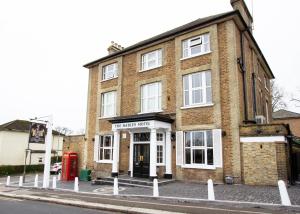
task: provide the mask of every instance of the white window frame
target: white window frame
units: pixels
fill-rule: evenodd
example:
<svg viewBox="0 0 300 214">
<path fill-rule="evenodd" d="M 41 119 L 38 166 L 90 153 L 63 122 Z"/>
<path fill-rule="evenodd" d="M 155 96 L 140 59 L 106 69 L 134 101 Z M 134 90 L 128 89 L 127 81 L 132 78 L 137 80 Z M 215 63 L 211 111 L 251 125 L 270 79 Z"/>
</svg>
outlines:
<svg viewBox="0 0 300 214">
<path fill-rule="evenodd" d="M 117 63 L 113 63 L 108 65 L 103 66 L 102 71 L 102 81 L 113 79 L 118 77 L 118 65 Z M 112 69 L 112 71 L 109 70 Z"/>
<path fill-rule="evenodd" d="M 215 167 L 214 159 L 215 151 L 214 152 L 213 131 L 211 130 L 200 130 L 196 131 L 188 131 L 184 132 L 183 143 L 183 167 L 188 168 L 203 168 L 210 169 L 208 168 L 214 169 Z M 193 151 L 196 150 L 200 150 L 198 149 L 206 151 L 205 152 L 205 160 L 204 164 L 201 164 L 193 163 Z M 202 146 L 193 146 L 192 139 L 193 133 L 197 133 L 195 132 L 200 132 L 204 134 L 204 145 Z M 207 153 L 208 148 L 213 150 L 213 163 L 212 165 L 208 165 L 207 162 L 208 158 Z M 209 131 L 211 132 L 212 142 L 212 146 L 208 147 L 207 144 L 207 132 Z M 186 164 L 186 149 L 190 149 L 190 164 Z M 186 147 L 186 136 L 187 132 L 190 136 L 191 141 L 190 143 L 190 147 Z"/>
<path fill-rule="evenodd" d="M 113 135 L 100 135 L 98 136 L 99 138 L 98 151 L 97 156 L 98 154 L 97 158 L 98 157 L 96 162 L 101 163 L 112 163 L 113 159 Z M 105 138 L 108 137 L 111 139 L 111 146 L 107 147 L 108 146 L 105 146 L 104 142 L 104 138 Z M 105 149 L 106 150 L 110 150 L 110 159 L 104 159 Z M 102 157 L 103 159 L 101 159 L 101 151 L 102 153 Z M 102 145 L 104 146 L 101 146 L 101 144 L 102 140 L 103 141 Z"/>
<path fill-rule="evenodd" d="M 141 55 L 141 72 L 144 71 L 156 68 L 162 66 L 162 49 L 158 49 Z M 151 62 L 155 63 L 152 66 L 148 64 Z M 153 58 L 150 57 L 153 55 Z"/>
<path fill-rule="evenodd" d="M 162 111 L 162 83 L 160 82 L 155 82 L 153 83 L 152 83 L 141 85 L 140 90 L 141 97 L 140 99 L 141 113 L 160 112 Z M 155 101 L 155 106 L 153 109 L 149 109 L 149 103 L 152 102 L 154 102 L 149 99 L 153 99 L 154 97 Z M 155 86 L 155 84 L 157 88 L 154 90 L 149 90 L 150 87 Z M 150 94 L 149 96 L 149 92 L 153 92 L 154 91 L 158 93 L 156 94 Z"/>
<path fill-rule="evenodd" d="M 209 33 L 204 33 L 206 34 L 199 35 L 182 41 L 182 59 L 190 58 L 193 57 L 209 53 L 211 52 L 210 35 Z M 192 48 L 194 47 L 200 47 L 200 52 L 198 53 L 192 54 Z M 196 40 L 199 39 L 199 44 L 194 44 L 192 43 Z M 208 46 L 206 51 L 205 48 L 206 46 Z"/>
<path fill-rule="evenodd" d="M 158 157 L 158 147 L 161 146 L 162 148 L 162 162 L 158 163 L 156 159 L 157 166 L 164 166 L 165 164 L 165 157 L 166 159 L 165 154 L 165 134 L 161 132 L 159 132 L 158 131 L 156 140 L 157 144 L 157 159 Z M 162 134 L 160 135 L 162 135 L 162 139 L 160 140 L 158 139 L 158 135 Z"/>
<path fill-rule="evenodd" d="M 188 74 L 183 76 L 183 108 L 190 107 L 205 106 L 214 104 L 212 102 L 213 97 L 212 88 L 212 77 L 211 72 L 209 69 L 208 71 L 204 71 Z M 193 102 L 193 91 L 195 91 L 198 90 L 202 91 L 202 103 L 201 101 L 197 103 L 195 102 Z M 199 87 L 195 87 L 193 88 L 192 84 L 193 80 L 193 76 L 200 74 L 201 74 L 201 86 Z M 210 91 L 211 100 L 209 103 L 207 100 L 208 94 L 207 90 L 209 87 Z M 207 80 L 206 82 L 207 74 L 208 73 L 210 73 L 210 82 L 207 86 Z M 188 78 L 188 86 L 186 90 L 185 82 L 185 78 Z M 188 105 L 186 102 L 186 97 L 185 99 L 186 92 L 188 95 Z"/>
<path fill-rule="evenodd" d="M 116 116 L 116 91 L 110 91 L 101 94 L 101 118 L 107 118 Z M 106 103 L 108 102 L 107 96 L 109 96 L 109 94 L 113 94 L 113 102 Z M 113 113 L 109 114 L 109 109 L 111 109 L 112 107 L 112 112 Z"/>
</svg>

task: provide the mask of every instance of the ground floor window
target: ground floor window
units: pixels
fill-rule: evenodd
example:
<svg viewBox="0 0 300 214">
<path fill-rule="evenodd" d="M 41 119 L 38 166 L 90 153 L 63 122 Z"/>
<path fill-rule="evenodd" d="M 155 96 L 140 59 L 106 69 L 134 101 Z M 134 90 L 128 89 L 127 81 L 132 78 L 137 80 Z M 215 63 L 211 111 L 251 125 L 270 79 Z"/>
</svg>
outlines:
<svg viewBox="0 0 300 214">
<path fill-rule="evenodd" d="M 157 162 L 158 164 L 162 164 L 163 162 L 163 145 L 157 145 Z"/>
<path fill-rule="evenodd" d="M 207 130 L 205 131 L 189 131 L 184 133 L 184 164 L 187 165 L 197 165 L 201 166 L 206 165 L 214 165 L 213 156 L 213 143 L 212 132 L 211 130 Z"/>
<path fill-rule="evenodd" d="M 100 139 L 98 153 L 98 161 L 111 161 L 113 157 L 113 136 L 111 135 L 103 135 L 105 136 L 100 136 Z"/>
</svg>

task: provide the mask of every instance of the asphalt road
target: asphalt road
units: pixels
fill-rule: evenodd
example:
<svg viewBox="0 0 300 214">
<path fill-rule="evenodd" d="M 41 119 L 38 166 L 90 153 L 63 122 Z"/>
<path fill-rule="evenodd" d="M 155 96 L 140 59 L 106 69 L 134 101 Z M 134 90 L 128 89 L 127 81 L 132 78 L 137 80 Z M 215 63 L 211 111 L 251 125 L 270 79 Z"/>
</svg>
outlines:
<svg viewBox="0 0 300 214">
<path fill-rule="evenodd" d="M 111 214 L 116 212 L 111 212 L 94 210 L 76 207 L 56 204 L 50 204 L 42 202 L 32 201 L 23 200 L 1 197 L 0 198 L 0 213 L 3 214 L 61 214 L 59 213 L 68 214 Z"/>
</svg>

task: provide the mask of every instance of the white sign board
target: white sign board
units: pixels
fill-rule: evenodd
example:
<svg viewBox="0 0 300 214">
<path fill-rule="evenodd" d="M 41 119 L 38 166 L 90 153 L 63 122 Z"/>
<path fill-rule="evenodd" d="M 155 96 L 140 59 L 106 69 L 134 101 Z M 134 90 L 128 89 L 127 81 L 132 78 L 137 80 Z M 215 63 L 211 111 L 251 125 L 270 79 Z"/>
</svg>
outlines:
<svg viewBox="0 0 300 214">
<path fill-rule="evenodd" d="M 139 122 L 135 122 L 119 123 L 113 124 L 112 129 L 115 130 L 129 129 L 138 128 L 149 128 L 152 124 L 153 126 L 153 121 L 137 121 Z"/>
</svg>

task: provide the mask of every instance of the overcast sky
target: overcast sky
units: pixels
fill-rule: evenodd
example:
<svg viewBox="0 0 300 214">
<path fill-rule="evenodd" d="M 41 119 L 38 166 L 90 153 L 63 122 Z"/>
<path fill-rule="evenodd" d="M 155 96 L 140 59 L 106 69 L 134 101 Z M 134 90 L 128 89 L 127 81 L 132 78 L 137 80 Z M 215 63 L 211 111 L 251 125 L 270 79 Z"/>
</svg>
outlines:
<svg viewBox="0 0 300 214">
<path fill-rule="evenodd" d="M 112 40 L 125 47 L 199 18 L 232 10 L 229 0 L 150 0 L 93 0 L 0 0 L 0 124 L 15 119 L 25 119 L 52 114 L 54 118 L 54 126 L 65 126 L 74 130 L 85 128 L 88 70 L 82 67 L 82 65 L 106 55 L 106 50 Z M 300 31 L 299 27 L 300 15 L 300 0 L 254 0 L 254 35 L 276 77 L 278 84 L 285 89 L 289 100 L 291 92 L 300 98 Z M 289 102 L 289 109 L 300 113 L 300 108 Z M 246 0 L 250 10 L 252 12 L 251 0 Z"/>
</svg>

